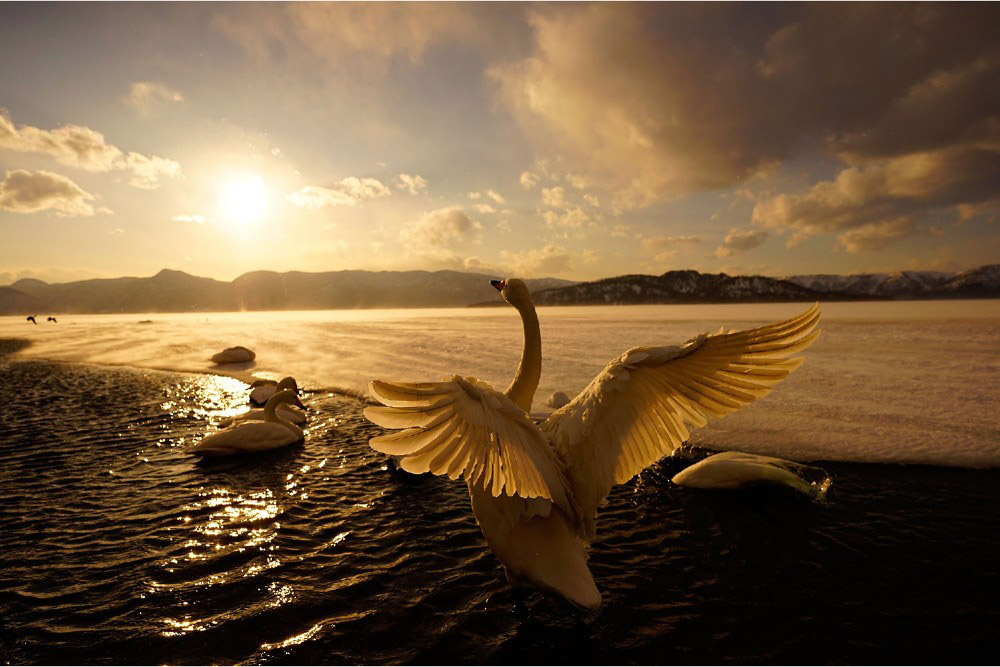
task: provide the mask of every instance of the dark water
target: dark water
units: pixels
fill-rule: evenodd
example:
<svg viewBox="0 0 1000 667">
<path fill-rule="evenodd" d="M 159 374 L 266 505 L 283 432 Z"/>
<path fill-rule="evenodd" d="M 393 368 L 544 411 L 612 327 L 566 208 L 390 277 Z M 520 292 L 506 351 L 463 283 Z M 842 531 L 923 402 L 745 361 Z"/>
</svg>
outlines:
<svg viewBox="0 0 1000 667">
<path fill-rule="evenodd" d="M 6 389 L 0 419 L 0 656 L 5 663 L 302 663 L 544 663 L 993 663 L 1000 647 L 1000 545 L 1000 470 L 824 463 L 834 481 L 825 503 L 784 491 L 720 493 L 677 488 L 668 479 L 691 460 L 666 460 L 615 491 L 600 516 L 590 564 L 605 602 L 599 612 L 583 615 L 559 600 L 532 592 L 517 611 L 500 569 L 478 531 L 462 483 L 390 472 L 365 442 L 374 432 L 351 399 L 325 394 L 307 396 L 313 413 L 305 445 L 270 454 L 200 465 L 183 450 L 246 397 L 236 381 L 202 376 L 24 361 L 0 356 L 0 384 Z"/>
</svg>

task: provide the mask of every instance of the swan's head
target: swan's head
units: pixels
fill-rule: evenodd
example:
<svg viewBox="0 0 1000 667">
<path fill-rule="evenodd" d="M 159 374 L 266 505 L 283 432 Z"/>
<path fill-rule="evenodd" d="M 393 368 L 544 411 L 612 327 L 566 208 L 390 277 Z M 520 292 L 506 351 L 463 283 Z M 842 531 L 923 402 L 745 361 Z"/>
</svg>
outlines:
<svg viewBox="0 0 1000 667">
<path fill-rule="evenodd" d="M 276 389 L 279 391 L 287 389 L 290 389 L 297 393 L 298 389 L 297 384 L 294 378 L 289 376 L 281 379 L 277 384 Z"/>
<path fill-rule="evenodd" d="M 265 407 L 273 410 L 278 404 L 285 403 L 296 406 L 302 409 L 306 409 L 293 389 L 285 389 L 277 392 L 269 398 Z"/>
<path fill-rule="evenodd" d="M 519 308 L 533 305 L 529 291 L 524 282 L 519 279 L 513 278 L 502 280 L 490 280 L 491 285 L 498 290 L 506 301 L 516 308 Z"/>
</svg>

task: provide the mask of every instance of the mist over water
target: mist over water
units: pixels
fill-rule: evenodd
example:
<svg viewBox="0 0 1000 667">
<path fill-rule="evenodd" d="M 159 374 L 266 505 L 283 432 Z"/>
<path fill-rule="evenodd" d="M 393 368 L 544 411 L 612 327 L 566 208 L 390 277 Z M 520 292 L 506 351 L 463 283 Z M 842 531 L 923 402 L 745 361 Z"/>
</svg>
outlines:
<svg viewBox="0 0 1000 667">
<path fill-rule="evenodd" d="M 803 461 L 821 460 L 919 463 L 973 467 L 1000 466 L 1000 381 L 1000 300 L 974 301 L 845 303 L 823 304 L 822 335 L 805 353 L 806 363 L 762 401 L 693 433 L 692 444 L 718 450 L 735 449 Z M 0 318 L 0 337 L 27 338 L 31 343 L 21 357 L 184 371 L 222 373 L 241 378 L 295 376 L 302 386 L 365 393 L 370 377 L 430 382 L 455 374 L 474 375 L 502 389 L 511 381 L 523 341 L 519 318 L 512 308 L 61 316 L 58 325 L 32 326 L 20 318 Z M 543 340 L 543 371 L 533 410 L 545 411 L 544 400 L 555 390 L 575 395 L 613 358 L 633 346 L 677 344 L 701 332 L 725 327 L 739 329 L 788 318 L 806 309 L 804 304 L 742 304 L 726 305 L 538 308 Z M 233 344 L 249 347 L 258 354 L 253 366 L 216 367 L 208 357 Z"/>
</svg>

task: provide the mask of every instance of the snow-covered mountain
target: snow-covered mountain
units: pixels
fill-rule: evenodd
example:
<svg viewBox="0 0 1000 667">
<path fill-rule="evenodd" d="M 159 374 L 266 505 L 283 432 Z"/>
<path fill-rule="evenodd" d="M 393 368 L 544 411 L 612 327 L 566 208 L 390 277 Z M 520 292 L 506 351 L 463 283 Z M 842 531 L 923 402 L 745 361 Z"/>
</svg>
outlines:
<svg viewBox="0 0 1000 667">
<path fill-rule="evenodd" d="M 668 272 L 659 276 L 637 274 L 621 276 L 541 291 L 533 295 L 538 305 L 615 305 L 671 303 L 710 303 L 788 301 L 811 301 L 834 298 L 865 298 L 842 294 L 832 297 L 829 292 L 810 289 L 787 281 L 759 276 L 729 276 L 725 274 L 703 274 L 692 270 Z"/>
<path fill-rule="evenodd" d="M 888 273 L 841 275 L 799 275 L 787 277 L 787 281 L 815 290 L 844 292 L 849 294 L 894 299 L 945 298 L 972 298 L 986 296 L 1000 296 L 998 281 L 1000 277 L 1000 265 L 987 265 L 960 274 L 930 271 L 907 271 Z"/>
</svg>

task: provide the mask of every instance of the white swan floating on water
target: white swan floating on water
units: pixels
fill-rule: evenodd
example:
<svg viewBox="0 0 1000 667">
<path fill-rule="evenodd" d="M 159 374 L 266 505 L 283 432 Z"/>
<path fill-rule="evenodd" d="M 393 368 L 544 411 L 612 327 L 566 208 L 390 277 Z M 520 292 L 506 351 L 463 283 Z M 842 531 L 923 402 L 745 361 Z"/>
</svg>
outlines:
<svg viewBox="0 0 1000 667">
<path fill-rule="evenodd" d="M 289 389 L 298 394 L 298 387 L 294 378 L 290 377 L 285 377 L 276 383 L 274 380 L 256 380 L 250 385 L 251 391 L 249 398 L 251 404 L 258 405 L 264 405 L 270 398 L 274 394 L 279 391 Z"/>
<path fill-rule="evenodd" d="M 830 485 L 830 479 L 821 469 L 778 458 L 733 451 L 727 451 L 710 456 L 676 474 L 672 479 L 673 483 L 682 486 L 701 489 L 737 489 L 749 486 L 784 486 L 821 499 Z M 802 475 L 811 471 L 818 481 L 813 483 L 804 479 Z"/>
<path fill-rule="evenodd" d="M 193 454 L 205 457 L 257 452 L 280 448 L 293 444 L 302 440 L 304 436 L 302 429 L 277 415 L 276 410 L 279 404 L 288 403 L 305 409 L 294 391 L 287 389 L 276 393 L 269 399 L 264 409 L 265 417 L 263 421 L 246 421 L 207 436 L 188 451 Z"/>
<path fill-rule="evenodd" d="M 261 408 L 256 408 L 244 413 L 227 418 L 221 421 L 218 425 L 219 428 L 226 428 L 245 421 L 260 421 L 265 419 L 265 409 Z M 298 426 L 306 424 L 307 418 L 305 414 L 284 404 L 278 406 L 275 411 L 276 415 L 282 419 Z"/>
<path fill-rule="evenodd" d="M 528 417 L 541 371 L 541 341 L 537 314 L 522 280 L 490 281 L 522 316 L 525 346 L 512 384 L 502 393 L 475 378 L 455 376 L 443 382 L 409 383 L 371 380 L 369 393 L 386 406 L 366 408 L 365 416 L 380 426 L 404 430 L 370 439 L 372 449 L 400 457 L 401 468 L 412 473 L 428 472 L 466 480 L 476 518 L 489 546 L 502 563 L 509 582 L 515 587 L 525 582 L 557 593 L 581 608 L 597 608 L 602 599 L 587 565 L 587 548 L 595 536 L 595 514 L 613 485 L 622 483 L 678 447 L 690 436 L 688 426 L 703 427 L 709 419 L 724 416 L 762 397 L 803 362 L 795 356 L 818 337 L 819 304 L 790 320 L 740 332 L 703 334 L 679 346 L 633 348 L 614 360 L 573 400 L 537 426 Z"/>
</svg>

